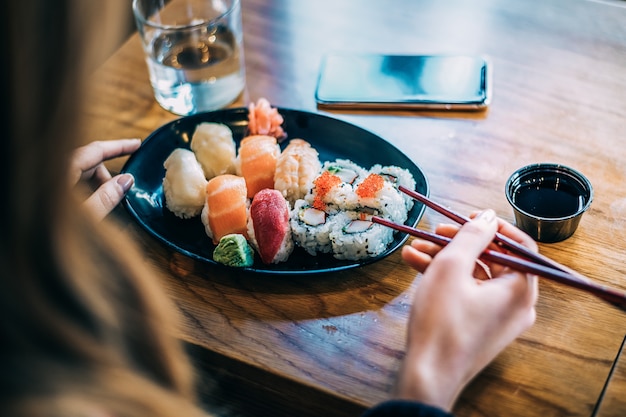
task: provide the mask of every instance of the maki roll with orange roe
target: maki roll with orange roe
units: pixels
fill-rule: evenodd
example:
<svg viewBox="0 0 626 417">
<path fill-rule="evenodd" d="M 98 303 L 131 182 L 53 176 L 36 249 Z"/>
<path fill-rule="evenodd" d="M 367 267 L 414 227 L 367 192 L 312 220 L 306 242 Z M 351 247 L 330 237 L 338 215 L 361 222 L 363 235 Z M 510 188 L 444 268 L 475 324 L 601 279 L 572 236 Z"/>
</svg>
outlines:
<svg viewBox="0 0 626 417">
<path fill-rule="evenodd" d="M 329 236 L 333 226 L 333 219 L 337 214 L 330 214 L 322 209 L 310 204 L 305 199 L 300 199 L 295 202 L 294 207 L 291 213 L 290 223 L 294 242 L 308 253 L 314 256 L 320 253 L 329 253 L 332 249 L 330 238 Z"/>
<path fill-rule="evenodd" d="M 370 216 L 361 212 L 353 211 L 345 211 L 337 214 L 333 220 L 333 226 L 329 236 L 331 244 L 331 248 L 334 258 L 342 260 L 360 260 L 377 256 L 382 254 L 393 240 L 393 230 L 387 227 L 374 223 L 369 220 Z"/>
<path fill-rule="evenodd" d="M 389 182 L 394 188 L 398 188 L 400 185 L 405 187 L 410 190 L 414 190 L 416 186 L 416 182 L 412 174 L 406 169 L 395 166 L 383 166 L 379 164 L 375 164 L 370 170 L 371 173 L 375 173 L 381 175 L 385 181 Z M 407 211 L 411 210 L 414 204 L 413 198 L 403 193 L 401 193 L 404 200 Z"/>
<path fill-rule="evenodd" d="M 355 187 L 355 193 L 357 197 L 357 203 L 356 210 L 370 214 L 385 217 L 397 223 L 404 223 L 408 217 L 408 213 L 402 193 L 389 182 L 380 175 L 372 172 Z"/>
</svg>

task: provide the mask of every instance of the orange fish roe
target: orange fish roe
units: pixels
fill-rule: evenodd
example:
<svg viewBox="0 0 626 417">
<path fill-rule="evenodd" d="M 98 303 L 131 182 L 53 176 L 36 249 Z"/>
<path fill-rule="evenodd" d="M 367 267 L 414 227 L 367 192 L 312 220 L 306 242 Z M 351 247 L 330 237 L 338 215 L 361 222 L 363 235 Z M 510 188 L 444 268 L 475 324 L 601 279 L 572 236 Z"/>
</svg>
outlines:
<svg viewBox="0 0 626 417">
<path fill-rule="evenodd" d="M 337 176 L 327 171 L 325 171 L 314 181 L 315 191 L 316 192 L 313 204 L 313 208 L 320 210 L 325 210 L 326 206 L 322 199 L 328 194 L 333 187 L 341 183 L 341 179 Z"/>
<path fill-rule="evenodd" d="M 377 174 L 371 174 L 357 187 L 356 192 L 361 198 L 370 198 L 375 197 L 376 193 L 382 189 L 384 184 L 384 180 L 382 176 Z"/>
</svg>

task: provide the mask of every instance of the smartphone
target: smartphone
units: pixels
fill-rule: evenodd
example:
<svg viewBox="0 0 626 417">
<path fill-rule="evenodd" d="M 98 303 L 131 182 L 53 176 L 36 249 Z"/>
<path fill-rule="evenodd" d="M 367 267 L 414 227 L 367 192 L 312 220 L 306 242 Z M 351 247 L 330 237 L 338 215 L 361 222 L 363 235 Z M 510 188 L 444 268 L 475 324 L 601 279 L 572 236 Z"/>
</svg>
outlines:
<svg viewBox="0 0 626 417">
<path fill-rule="evenodd" d="M 341 53 L 331 53 L 324 56 L 321 65 L 315 96 L 318 105 L 323 108 L 412 109 L 481 110 L 489 105 L 491 98 L 491 71 L 488 59 L 482 56 L 448 55 L 396 55 Z"/>
</svg>

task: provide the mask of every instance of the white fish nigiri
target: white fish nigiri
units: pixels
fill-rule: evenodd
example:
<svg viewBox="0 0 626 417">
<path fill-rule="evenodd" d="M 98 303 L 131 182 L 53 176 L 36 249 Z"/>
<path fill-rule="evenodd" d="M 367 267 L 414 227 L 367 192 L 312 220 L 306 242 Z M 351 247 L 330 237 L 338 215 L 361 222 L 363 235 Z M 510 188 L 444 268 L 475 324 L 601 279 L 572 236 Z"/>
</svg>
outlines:
<svg viewBox="0 0 626 417">
<path fill-rule="evenodd" d="M 189 150 L 181 148 L 176 148 L 168 157 L 164 162 L 165 174 L 163 181 L 163 190 L 165 198 L 166 207 L 177 216 L 181 218 L 191 218 L 201 213 L 205 203 L 206 188 L 207 182 L 202 169 L 193 152 Z"/>
<path fill-rule="evenodd" d="M 197 159 L 202 167 L 207 180 L 222 174 L 230 174 L 235 173 L 236 146 L 232 136 L 232 131 L 228 126 L 218 123 L 205 122 L 199 124 L 194 131 L 190 145 L 191 150 L 195 153 Z"/>
</svg>

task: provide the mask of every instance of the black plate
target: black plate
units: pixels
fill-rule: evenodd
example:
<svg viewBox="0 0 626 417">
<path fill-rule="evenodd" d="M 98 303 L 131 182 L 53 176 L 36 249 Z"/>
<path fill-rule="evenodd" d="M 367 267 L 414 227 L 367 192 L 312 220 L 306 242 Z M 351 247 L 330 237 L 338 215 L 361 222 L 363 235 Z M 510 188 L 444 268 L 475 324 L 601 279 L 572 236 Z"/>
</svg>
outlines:
<svg viewBox="0 0 626 417">
<path fill-rule="evenodd" d="M 121 171 L 134 174 L 135 184 L 127 195 L 123 203 L 132 216 L 151 234 L 173 249 L 192 258 L 214 264 L 212 254 L 215 246 L 206 234 L 199 216 L 191 219 L 181 219 L 173 215 L 165 206 L 162 183 L 165 173 L 163 162 L 176 147 L 189 148 L 189 143 L 196 126 L 202 122 L 219 122 L 227 125 L 232 129 L 234 139 L 237 145 L 247 132 L 247 108 L 236 108 L 198 114 L 181 118 L 162 126 L 145 139 L 141 147 L 129 159 Z M 290 138 L 301 138 L 307 140 L 319 153 L 321 161 L 334 160 L 338 158 L 349 159 L 367 169 L 375 164 L 394 165 L 408 169 L 414 177 L 417 191 L 428 196 L 429 190 L 427 180 L 422 172 L 408 157 L 382 138 L 352 124 L 318 114 L 279 108 L 279 112 L 285 119 L 284 128 Z M 311 256 L 297 246 L 288 261 L 280 264 L 265 265 L 256 257 L 252 268 L 242 268 L 250 272 L 280 274 L 305 274 L 329 272 L 352 268 L 375 262 L 387 256 L 400 247 L 409 236 L 396 232 L 393 241 L 385 252 L 377 257 L 359 261 L 338 260 L 329 255 Z M 405 224 L 415 226 L 423 214 L 425 207 L 416 201 Z M 286 147 L 287 139 L 281 145 Z"/>
</svg>

